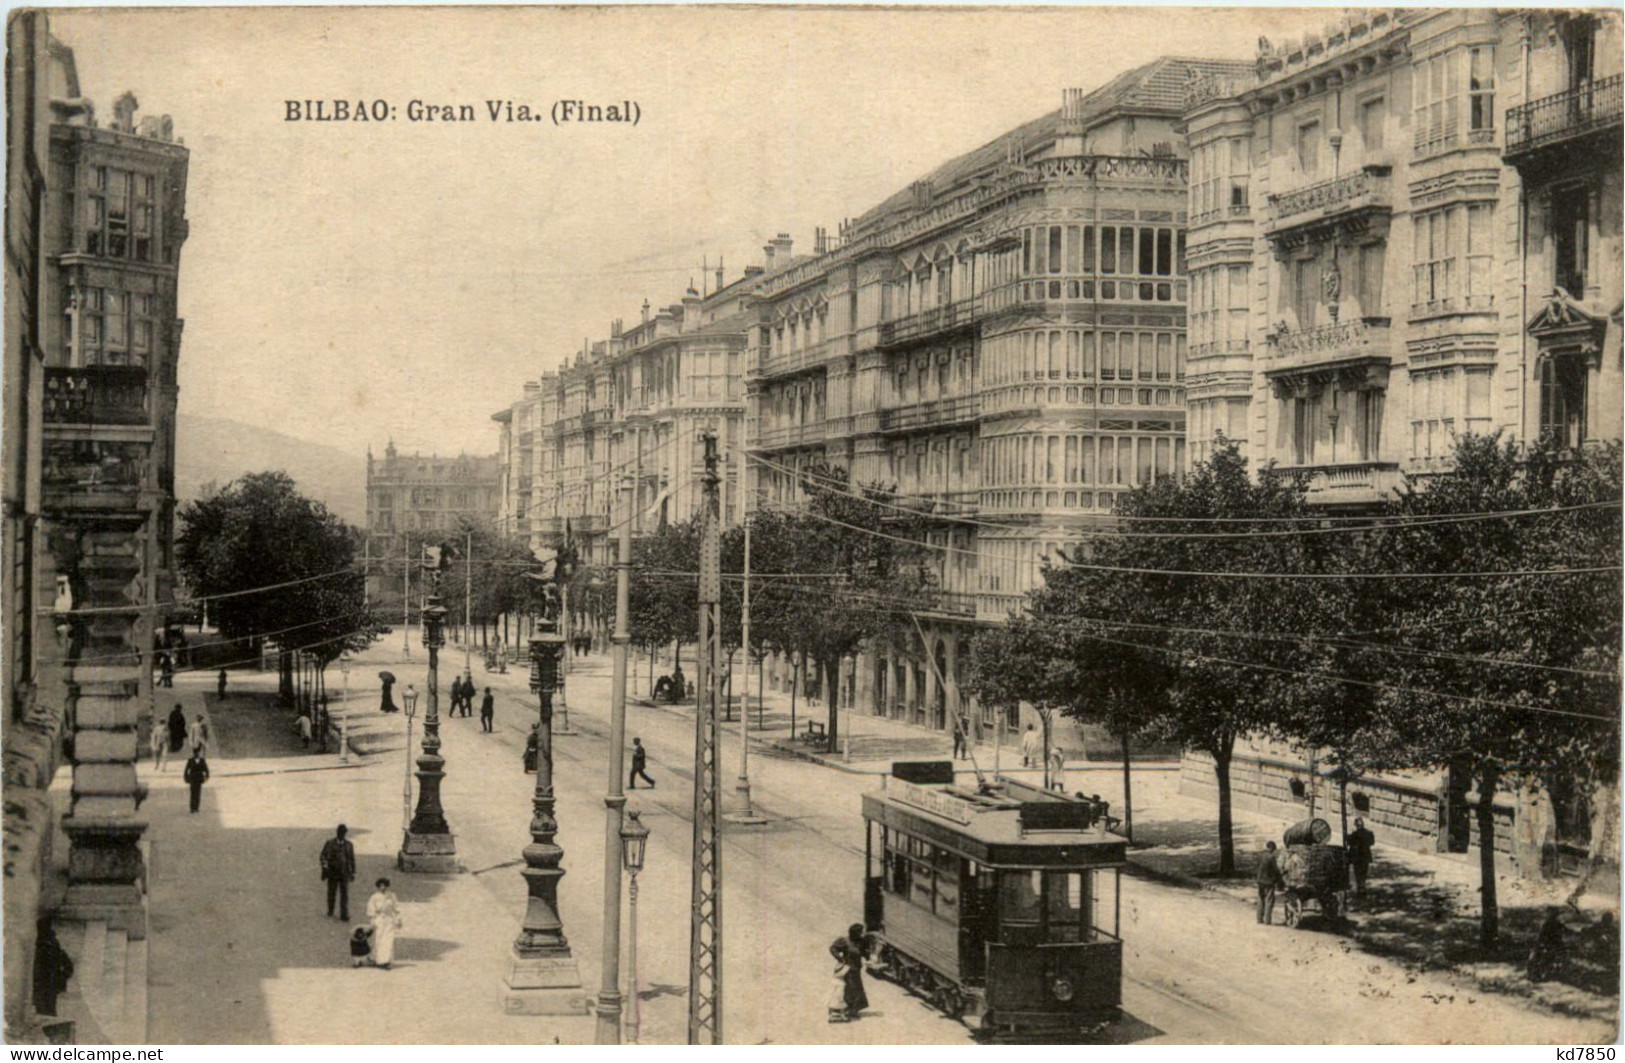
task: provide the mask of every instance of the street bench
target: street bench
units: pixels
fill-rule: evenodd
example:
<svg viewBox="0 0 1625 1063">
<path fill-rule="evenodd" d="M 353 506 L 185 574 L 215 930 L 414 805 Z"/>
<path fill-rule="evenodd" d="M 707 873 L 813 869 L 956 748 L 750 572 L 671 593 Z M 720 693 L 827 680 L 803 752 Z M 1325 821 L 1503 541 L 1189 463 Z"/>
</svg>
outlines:
<svg viewBox="0 0 1625 1063">
<path fill-rule="evenodd" d="M 826 744 L 827 738 L 825 725 L 815 721 L 808 721 L 806 731 L 796 737 L 807 744 Z"/>
</svg>

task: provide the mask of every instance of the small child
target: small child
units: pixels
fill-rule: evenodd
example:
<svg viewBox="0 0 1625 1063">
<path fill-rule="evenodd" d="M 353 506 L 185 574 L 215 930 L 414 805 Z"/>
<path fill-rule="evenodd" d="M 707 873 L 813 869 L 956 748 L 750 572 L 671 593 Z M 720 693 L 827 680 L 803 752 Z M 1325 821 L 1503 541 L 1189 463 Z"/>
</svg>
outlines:
<svg viewBox="0 0 1625 1063">
<path fill-rule="evenodd" d="M 357 968 L 367 965 L 370 961 L 371 944 L 370 946 L 371 927 L 356 927 L 350 938 L 350 952 L 352 960 L 352 966 Z"/>
<path fill-rule="evenodd" d="M 849 970 L 850 957 L 843 952 L 837 956 L 837 964 L 831 976 L 830 993 L 827 1003 L 829 1023 L 844 1023 L 848 1021 L 848 1014 L 845 996 L 846 992 L 846 980 Z"/>
</svg>

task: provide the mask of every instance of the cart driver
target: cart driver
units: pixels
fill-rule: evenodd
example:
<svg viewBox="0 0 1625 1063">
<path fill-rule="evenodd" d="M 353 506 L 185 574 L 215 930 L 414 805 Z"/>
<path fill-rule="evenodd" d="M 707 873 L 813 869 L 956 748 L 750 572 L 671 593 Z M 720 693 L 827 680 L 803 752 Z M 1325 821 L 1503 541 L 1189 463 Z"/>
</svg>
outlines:
<svg viewBox="0 0 1625 1063">
<path fill-rule="evenodd" d="M 1272 924 L 1276 893 L 1284 884 L 1284 877 L 1279 865 L 1276 842 L 1268 841 L 1259 861 L 1256 877 L 1258 895 L 1257 908 L 1257 923 L 1267 925 Z"/>
</svg>

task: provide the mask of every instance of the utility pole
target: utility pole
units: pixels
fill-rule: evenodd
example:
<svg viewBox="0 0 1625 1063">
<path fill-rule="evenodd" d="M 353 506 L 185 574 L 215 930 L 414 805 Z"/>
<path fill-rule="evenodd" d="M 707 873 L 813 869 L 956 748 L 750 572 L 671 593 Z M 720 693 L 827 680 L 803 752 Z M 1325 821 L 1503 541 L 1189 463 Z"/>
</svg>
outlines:
<svg viewBox="0 0 1625 1063">
<path fill-rule="evenodd" d="M 627 684 L 629 661 L 629 591 L 631 560 L 631 522 L 637 502 L 634 482 L 623 481 L 621 489 L 628 502 L 628 511 L 618 530 L 615 627 L 612 637 L 612 685 L 607 788 L 605 802 L 603 930 L 601 986 L 597 1004 L 597 1044 L 620 1044 L 621 997 L 619 989 L 619 966 L 621 902 L 621 832 L 626 801 L 623 784 Z"/>
<path fill-rule="evenodd" d="M 409 632 L 410 610 L 410 573 L 411 563 L 409 547 L 407 537 L 403 536 L 403 652 L 405 658 L 410 659 L 410 641 Z"/>
<path fill-rule="evenodd" d="M 464 681 L 471 681 L 471 576 L 472 554 L 472 535 L 470 530 L 466 532 L 465 569 L 465 613 L 463 629 L 463 639 L 465 651 L 465 662 Z"/>
<path fill-rule="evenodd" d="M 741 749 L 739 774 L 735 789 L 738 800 L 736 809 L 726 817 L 730 823 L 753 825 L 767 823 L 766 819 L 753 810 L 748 768 L 750 743 L 749 674 L 751 657 L 750 624 L 751 615 L 750 604 L 751 528 L 749 514 L 743 515 L 743 588 L 741 614 L 741 640 L 744 653 L 744 666 L 741 729 Z"/>
<path fill-rule="evenodd" d="M 721 656 L 719 486 L 717 438 L 713 429 L 703 431 L 705 471 L 702 478 L 702 526 L 699 565 L 696 737 L 694 779 L 688 1044 L 724 1044 L 722 1030 L 722 906 L 720 832 L 720 765 L 718 761 L 718 705 Z"/>
</svg>

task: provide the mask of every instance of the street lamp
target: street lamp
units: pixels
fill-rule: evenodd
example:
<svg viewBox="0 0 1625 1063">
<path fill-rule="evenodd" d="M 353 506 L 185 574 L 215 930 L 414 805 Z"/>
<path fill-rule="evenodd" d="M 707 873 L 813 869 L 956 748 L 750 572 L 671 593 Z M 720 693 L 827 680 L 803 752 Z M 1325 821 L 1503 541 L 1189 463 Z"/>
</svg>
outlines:
<svg viewBox="0 0 1625 1063">
<path fill-rule="evenodd" d="M 556 622 L 550 617 L 537 617 L 535 634 L 530 640 L 531 670 L 530 687 L 539 697 L 537 767 L 530 825 L 531 843 L 522 849 L 523 875 L 528 893 L 527 910 L 512 947 L 502 995 L 504 1010 L 510 1014 L 578 1015 L 587 1012 L 586 994 L 558 912 L 557 890 L 565 872 L 559 866 L 564 850 L 554 841 L 558 830 L 552 775 L 552 701 L 559 682 L 559 666 L 564 640 L 554 629 Z"/>
<path fill-rule="evenodd" d="M 415 717 L 418 694 L 410 683 L 402 695 L 404 713 L 407 725 L 405 769 L 403 788 L 403 833 L 409 831 L 411 819 L 412 797 L 411 772 L 412 734 L 412 725 Z"/>
<path fill-rule="evenodd" d="M 442 604 L 439 592 L 440 574 L 443 554 L 431 553 L 432 561 L 429 569 L 432 581 L 420 612 L 423 645 L 428 649 L 428 695 L 421 755 L 417 759 L 419 786 L 418 804 L 409 824 L 397 862 L 403 872 L 451 873 L 458 870 L 455 842 L 442 808 L 440 793 L 445 761 L 440 755 L 438 700 L 438 651 L 444 644 L 444 625 L 448 611 Z"/>
<path fill-rule="evenodd" d="M 638 893 L 637 876 L 643 867 L 649 830 L 641 824 L 639 810 L 628 810 L 625 822 L 620 832 L 623 865 L 629 876 L 628 890 L 629 904 L 629 959 L 629 1015 L 627 1020 L 628 1038 L 631 1043 L 639 1044 L 640 1013 L 637 956 L 637 905 Z"/>
<path fill-rule="evenodd" d="M 341 734 L 341 762 L 350 763 L 350 748 L 348 740 L 348 679 L 352 665 L 352 656 L 347 650 L 341 653 L 338 661 L 342 679 L 342 711 Z"/>
</svg>

